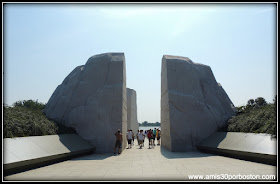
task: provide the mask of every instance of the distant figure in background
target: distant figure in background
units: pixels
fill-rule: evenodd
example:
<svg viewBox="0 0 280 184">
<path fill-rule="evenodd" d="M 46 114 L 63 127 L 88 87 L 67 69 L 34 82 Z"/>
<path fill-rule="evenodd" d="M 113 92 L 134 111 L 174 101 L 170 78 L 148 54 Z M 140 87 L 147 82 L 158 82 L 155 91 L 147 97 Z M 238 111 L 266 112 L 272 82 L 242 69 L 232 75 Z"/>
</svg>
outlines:
<svg viewBox="0 0 280 184">
<path fill-rule="evenodd" d="M 115 134 L 116 138 L 116 140 L 114 152 L 115 155 L 116 153 L 116 149 L 118 149 L 118 154 L 121 154 L 122 142 L 122 135 L 120 130 L 119 128 Z"/>
<path fill-rule="evenodd" d="M 135 137 L 134 133 L 131 128 L 132 136 L 132 145 L 134 145 L 134 141 Z"/>
<path fill-rule="evenodd" d="M 143 130 L 140 130 L 139 134 L 138 132 L 138 136 L 140 148 L 141 150 L 143 146 L 144 148 L 144 143 L 145 135 L 143 134 Z"/>
<path fill-rule="evenodd" d="M 156 134 L 157 141 L 157 145 L 160 145 L 160 131 L 161 130 L 157 129 Z"/>
<path fill-rule="evenodd" d="M 147 136 L 149 140 L 149 147 L 150 149 L 152 145 L 153 148 L 153 133 L 151 129 L 149 131 L 148 129 Z"/>
<path fill-rule="evenodd" d="M 131 147 L 132 136 L 133 134 L 131 130 L 128 130 L 127 133 L 126 137 L 128 142 L 128 148 L 126 149 L 130 149 Z"/>
<path fill-rule="evenodd" d="M 147 130 L 145 130 L 145 135 L 147 135 Z"/>
<path fill-rule="evenodd" d="M 156 133 L 157 129 L 155 128 L 154 127 L 153 134 L 153 144 L 155 147 L 155 143 Z"/>
<path fill-rule="evenodd" d="M 145 133 L 142 129 L 142 132 L 145 138 L 146 136 L 147 136 L 146 133 L 145 134 L 146 130 L 145 131 Z M 144 143 L 145 139 L 144 137 L 143 144 L 144 146 Z"/>
<path fill-rule="evenodd" d="M 136 136 L 138 145 L 139 145 L 139 135 L 140 131 L 138 129 L 137 134 Z"/>
</svg>

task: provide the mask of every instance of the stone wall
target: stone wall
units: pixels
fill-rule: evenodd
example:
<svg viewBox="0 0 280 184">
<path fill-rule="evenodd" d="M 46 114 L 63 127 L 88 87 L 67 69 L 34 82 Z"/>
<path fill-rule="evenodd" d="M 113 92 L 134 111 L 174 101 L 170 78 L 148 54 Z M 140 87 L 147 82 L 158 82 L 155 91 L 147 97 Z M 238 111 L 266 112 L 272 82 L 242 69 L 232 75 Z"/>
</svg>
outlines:
<svg viewBox="0 0 280 184">
<path fill-rule="evenodd" d="M 187 151 L 196 149 L 196 145 L 202 140 L 218 130 L 218 128 L 226 125 L 228 119 L 232 117 L 235 113 L 235 109 L 231 101 L 221 86 L 217 83 L 210 67 L 205 65 L 192 62 L 189 58 L 183 57 L 164 55 L 162 59 L 161 84 L 161 118 L 162 140 L 162 146 L 172 151 Z"/>
<path fill-rule="evenodd" d="M 114 133 L 119 129 L 121 129 L 123 134 L 125 135 L 127 128 L 126 76 L 125 61 L 124 53 L 106 53 L 93 56 L 89 58 L 85 65 L 79 66 L 74 69 L 55 90 L 48 102 L 44 111 L 47 117 L 63 124 L 66 126 L 75 128 L 79 135 L 96 147 L 96 152 L 113 152 L 115 141 L 115 137 Z M 123 138 L 123 150 L 126 145 L 125 136 Z"/>
<path fill-rule="evenodd" d="M 4 160 L 3 158 L 4 174 L 12 174 L 43 166 L 60 161 L 63 161 L 77 156 L 81 156 L 87 154 L 92 154 L 96 149 L 86 141 L 76 134 L 62 134 L 60 135 L 31 136 L 26 137 L 6 138 L 2 139 L 5 146 L 3 148 Z"/>
</svg>

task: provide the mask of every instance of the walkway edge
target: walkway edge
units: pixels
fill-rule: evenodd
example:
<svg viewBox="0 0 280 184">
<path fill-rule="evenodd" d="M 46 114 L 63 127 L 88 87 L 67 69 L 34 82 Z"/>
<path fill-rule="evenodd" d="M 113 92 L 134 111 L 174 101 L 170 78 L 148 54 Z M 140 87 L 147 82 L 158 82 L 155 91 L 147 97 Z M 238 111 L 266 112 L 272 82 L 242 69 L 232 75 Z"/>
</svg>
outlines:
<svg viewBox="0 0 280 184">
<path fill-rule="evenodd" d="M 275 166 L 277 163 L 277 139 L 270 135 L 266 134 L 249 133 L 235 132 L 216 132 L 208 137 L 202 141 L 197 145 L 197 149 L 203 152 L 206 152 L 234 158 L 262 163 L 273 165 Z"/>
<path fill-rule="evenodd" d="M 76 157 L 94 153 L 96 150 L 96 148 L 76 134 L 63 134 L 61 135 L 35 136 L 29 137 L 24 137 L 13 139 L 8 138 L 4 140 L 4 162 L 3 166 L 4 172 L 4 176 L 13 174 L 48 165 L 71 159 Z"/>
<path fill-rule="evenodd" d="M 197 146 L 198 150 L 208 153 L 215 154 L 228 157 L 235 158 L 243 160 L 251 161 L 261 163 L 267 164 L 271 165 L 276 166 L 277 162 L 277 157 L 276 155 L 262 154 L 258 153 L 248 152 L 234 150 L 215 148 L 201 146 Z"/>
</svg>

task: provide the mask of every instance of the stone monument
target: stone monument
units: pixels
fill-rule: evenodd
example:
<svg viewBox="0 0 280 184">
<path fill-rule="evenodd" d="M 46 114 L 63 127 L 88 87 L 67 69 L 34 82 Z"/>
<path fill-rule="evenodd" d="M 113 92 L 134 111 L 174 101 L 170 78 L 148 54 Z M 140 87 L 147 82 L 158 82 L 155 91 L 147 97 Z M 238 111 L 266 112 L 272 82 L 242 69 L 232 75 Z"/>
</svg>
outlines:
<svg viewBox="0 0 280 184">
<path fill-rule="evenodd" d="M 235 108 L 228 96 L 220 84 L 217 83 L 210 67 L 205 65 L 192 62 L 189 58 L 176 56 L 164 55 L 162 59 L 161 78 L 161 112 L 162 146 L 171 151 L 186 151 L 195 150 L 198 143 L 202 140 L 218 130 L 218 128 L 223 127 L 232 116 L 235 115 Z"/>
<path fill-rule="evenodd" d="M 127 128 L 132 130 L 133 131 L 135 136 L 139 128 L 139 126 L 137 118 L 137 113 L 136 92 L 135 90 L 127 88 Z"/>
<path fill-rule="evenodd" d="M 126 145 L 126 141 L 125 134 L 127 130 L 127 117 L 126 74 L 124 53 L 106 53 L 93 56 L 89 58 L 85 65 L 79 66 L 74 69 L 55 90 L 48 102 L 44 110 L 47 117 L 68 127 L 73 127 L 79 135 L 96 147 L 96 152 L 99 153 L 113 152 L 115 143 L 115 133 L 119 128 L 123 134 L 123 144 L 122 149 L 124 149 Z"/>
</svg>

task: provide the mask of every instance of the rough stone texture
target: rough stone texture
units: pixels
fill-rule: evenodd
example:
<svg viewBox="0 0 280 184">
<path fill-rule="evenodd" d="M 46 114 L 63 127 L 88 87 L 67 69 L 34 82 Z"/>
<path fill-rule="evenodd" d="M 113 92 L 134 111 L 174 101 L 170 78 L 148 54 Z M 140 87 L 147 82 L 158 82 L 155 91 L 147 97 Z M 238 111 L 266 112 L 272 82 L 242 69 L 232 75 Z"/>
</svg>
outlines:
<svg viewBox="0 0 280 184">
<path fill-rule="evenodd" d="M 115 132 L 120 128 L 124 134 L 127 129 L 127 118 L 126 85 L 126 81 L 125 58 L 123 53 L 106 53 L 93 56 L 89 58 L 85 65 L 79 66 L 74 69 L 55 90 L 48 102 L 44 111 L 47 117 L 63 124 L 69 127 L 74 127 L 79 135 L 96 147 L 96 152 L 113 152 L 115 141 Z M 124 135 L 124 144 L 126 143 Z"/>
<path fill-rule="evenodd" d="M 127 88 L 127 127 L 128 129 L 132 129 L 135 135 L 136 135 L 137 132 L 139 128 L 139 126 L 137 118 L 137 113 L 136 92 L 135 90 Z"/>
<path fill-rule="evenodd" d="M 235 114 L 235 109 L 231 101 L 219 83 L 217 83 L 210 67 L 208 66 L 192 62 L 189 58 L 183 57 L 164 55 L 162 59 L 161 84 L 161 118 L 162 140 L 162 146 L 171 151 L 184 151 L 195 150 L 196 146 L 199 142 L 213 133 L 220 127 L 224 126 L 229 118 Z"/>
</svg>

